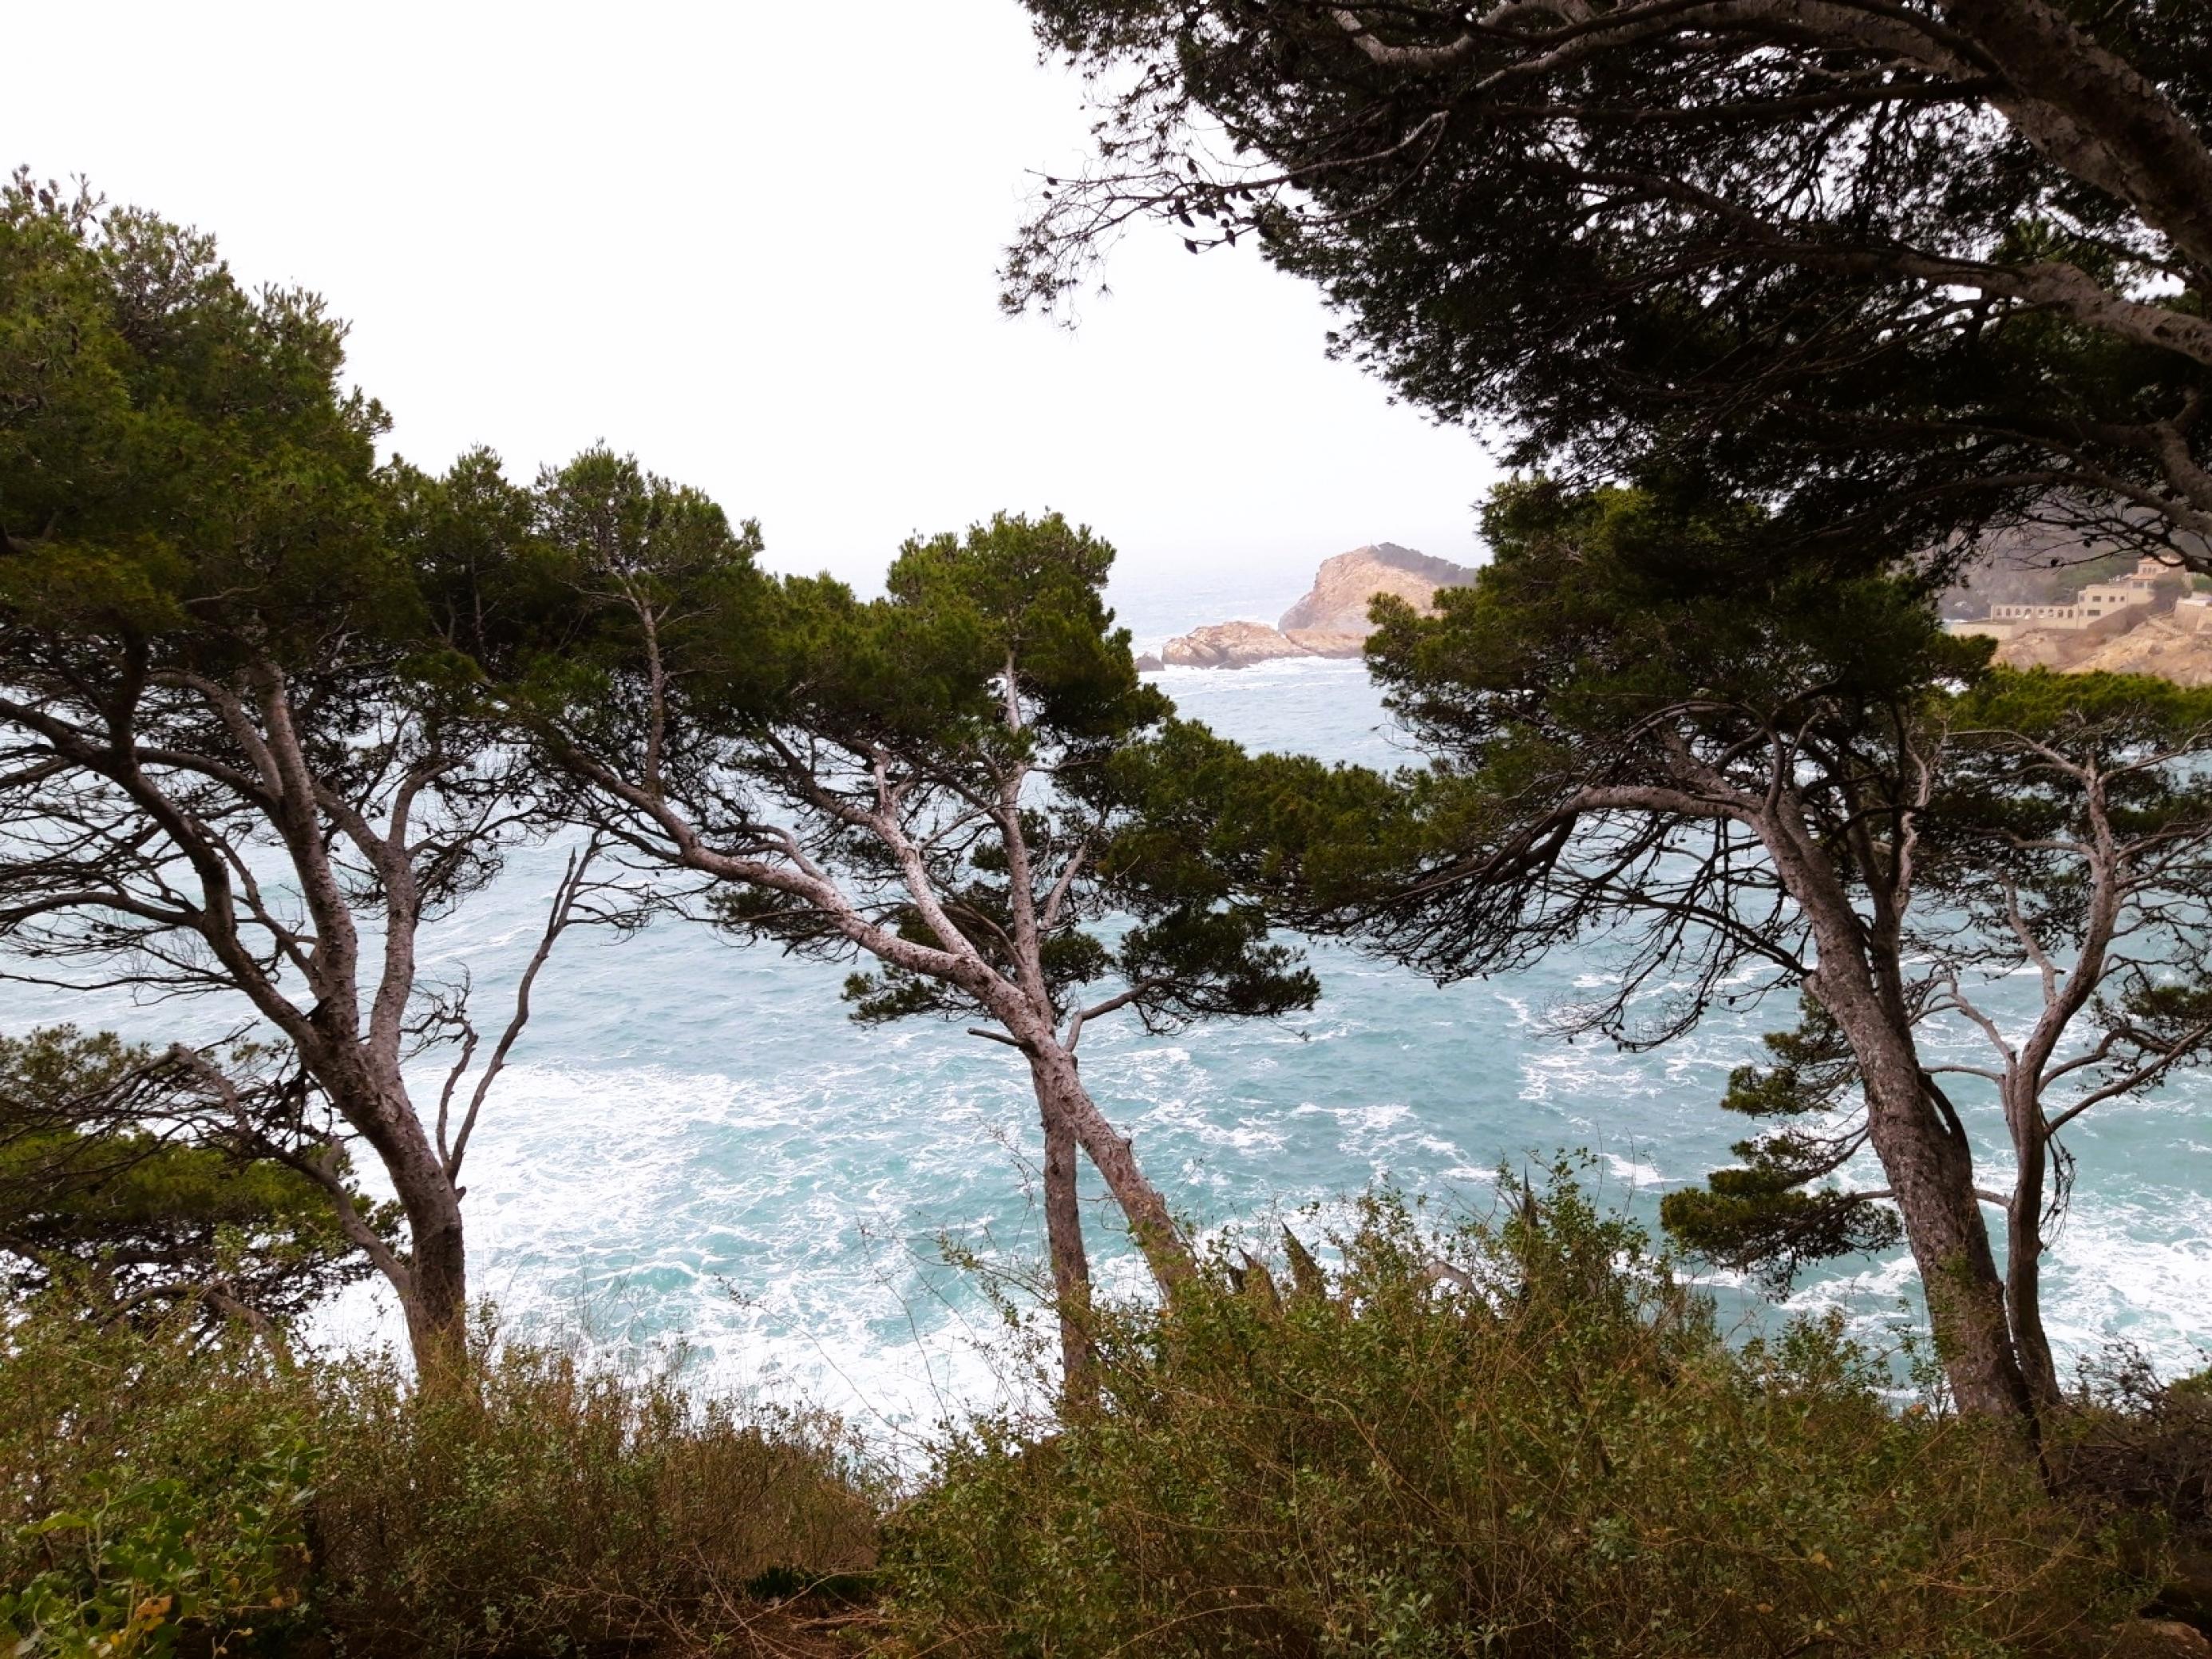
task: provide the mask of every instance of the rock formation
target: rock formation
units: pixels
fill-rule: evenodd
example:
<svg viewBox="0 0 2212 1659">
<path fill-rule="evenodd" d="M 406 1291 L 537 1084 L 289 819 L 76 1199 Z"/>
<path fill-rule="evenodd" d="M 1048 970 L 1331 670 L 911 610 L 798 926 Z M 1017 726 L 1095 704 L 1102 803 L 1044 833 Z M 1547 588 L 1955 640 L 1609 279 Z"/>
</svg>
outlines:
<svg viewBox="0 0 2212 1659">
<path fill-rule="evenodd" d="M 1372 626 L 1367 617 L 1369 603 L 1376 593 L 1401 598 L 1424 613 L 1432 611 L 1434 594 L 1439 587 L 1466 585 L 1474 578 L 1473 569 L 1384 542 L 1334 556 L 1322 563 L 1310 591 L 1283 615 L 1278 628 L 1246 621 L 1206 626 L 1167 641 L 1158 659 L 1172 666 L 1240 668 L 1263 661 L 1297 657 L 1358 658 Z M 1152 659 L 1139 659 L 1140 668 Z"/>
<path fill-rule="evenodd" d="M 1241 667 L 1279 658 L 1313 654 L 1267 624 L 1250 622 L 1233 622 L 1204 627 L 1168 641 L 1160 654 L 1166 665 L 1193 667 Z"/>
<path fill-rule="evenodd" d="M 1999 541 L 1945 593 L 1941 605 L 1949 629 L 1957 633 L 1996 639 L 1996 661 L 2016 668 L 2045 668 L 2063 672 L 2112 672 L 2159 676 L 2188 686 L 2212 685 L 2212 595 L 2191 592 L 2184 574 L 2154 559 L 2131 559 L 2073 537 L 2021 534 Z"/>
<path fill-rule="evenodd" d="M 1279 618 L 1279 629 L 1289 636 L 1305 630 L 1364 638 L 1372 630 L 1367 611 L 1372 597 L 1384 593 L 1403 599 L 1421 611 L 1431 610 L 1434 592 L 1440 587 L 1467 585 L 1474 576 L 1473 569 L 1385 542 L 1336 556 L 1322 563 L 1310 591 Z"/>
<path fill-rule="evenodd" d="M 1284 631 L 1283 636 L 1297 646 L 1308 654 L 1327 658 L 1358 658 L 1362 655 L 1368 630 L 1345 632 L 1318 629 L 1298 629 Z"/>
<path fill-rule="evenodd" d="M 2205 629 L 2191 606 L 2180 612 L 2149 617 L 2126 631 L 2112 634 L 2035 629 L 2023 631 L 2005 641 L 1997 649 L 1997 660 L 2014 667 L 2048 667 L 2068 672 L 2111 672 L 2160 676 L 2189 687 L 2212 685 L 2212 629 Z"/>
</svg>

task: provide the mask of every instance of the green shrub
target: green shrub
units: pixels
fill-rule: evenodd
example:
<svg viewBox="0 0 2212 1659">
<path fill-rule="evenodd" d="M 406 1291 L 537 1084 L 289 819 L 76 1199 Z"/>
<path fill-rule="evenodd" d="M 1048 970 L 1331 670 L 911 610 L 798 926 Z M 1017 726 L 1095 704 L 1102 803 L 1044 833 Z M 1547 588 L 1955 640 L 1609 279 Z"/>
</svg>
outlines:
<svg viewBox="0 0 2212 1659">
<path fill-rule="evenodd" d="M 872 1480 L 835 1424 L 800 1413 L 739 1410 L 696 1401 L 668 1374 L 634 1376 L 557 1347 L 479 1340 L 471 1376 L 415 1389 L 389 1359 L 353 1359 L 323 1377 L 323 1474 L 316 1510 L 325 1615 L 349 1654 L 562 1654 L 602 1644 L 710 1637 L 756 1614 L 750 1587 L 767 1577 L 771 1595 L 873 1565 L 877 1505 Z"/>
<path fill-rule="evenodd" d="M 283 1647 L 312 1633 L 348 1655 L 560 1655 L 652 1641 L 699 1646 L 792 1621 L 766 1605 L 872 1565 L 879 1493 L 866 1468 L 834 1423 L 799 1413 L 698 1403 L 668 1374 L 637 1376 L 552 1346 L 479 1342 L 465 1372 L 418 1388 L 388 1355 L 279 1365 L 264 1341 L 208 1330 L 189 1307 L 162 1325 L 105 1327 L 46 1299 L 17 1307 L 0 1347 L 0 1649 L 29 1659 L 118 1659 Z"/>
<path fill-rule="evenodd" d="M 1099 1313 L 1101 1404 L 1050 1431 L 1002 1418 L 948 1436 L 928 1486 L 895 1518 L 882 1573 L 885 1653 L 996 1656 L 1414 1656 L 2054 1655 L 2094 1651 L 2163 1566 L 2156 1532 L 2125 1512 L 2186 1517 L 2173 1494 L 2202 1496 L 2202 1426 L 2194 1391 L 2084 1401 L 2053 1432 L 2053 1467 L 2104 1504 L 2047 1498 L 2031 1456 L 1989 1426 L 1897 1403 L 1890 1376 L 1826 1325 L 1796 1325 L 1771 1342 L 1732 1347 L 1629 1225 L 1601 1217 L 1565 1182 L 1502 1222 L 1431 1238 L 1393 1202 L 1370 1203 L 1333 1281 L 1295 1255 L 1295 1290 L 1221 1261 L 1168 1313 L 1128 1306 Z M 282 1650 L 313 1635 L 349 1659 L 660 1650 L 823 1651 L 775 1602 L 873 1566 L 884 1488 L 833 1423 L 701 1403 L 666 1372 L 640 1376 L 553 1346 L 479 1340 L 464 1372 L 417 1388 L 386 1357 L 278 1365 L 263 1344 L 196 1334 L 189 1315 L 151 1329 L 106 1328 L 36 1305 L 0 1330 L 0 1620 L 25 1659 Z"/>
<path fill-rule="evenodd" d="M 942 1446 L 939 1481 L 898 1517 L 886 1539 L 887 1614 L 907 1651 L 942 1655 L 1673 1656 L 2053 1654 L 2092 1650 L 2143 1592 L 2094 1524 L 2047 1500 L 2030 1456 L 1984 1425 L 1893 1406 L 1887 1376 L 1826 1325 L 1797 1325 L 1773 1341 L 1733 1348 L 1630 1224 L 1599 1217 L 1565 1177 L 1503 1222 L 1432 1241 L 1392 1201 L 1368 1205 L 1339 1280 L 1281 1297 L 1266 1273 L 1218 1271 L 1164 1316 L 1122 1309 L 1101 1326 L 1102 1405 L 1043 1437 L 1001 1419 L 956 1433 Z"/>
<path fill-rule="evenodd" d="M 255 1343 L 204 1336 L 188 1307 L 154 1328 L 103 1328 L 52 1298 L 21 1311 L 0 1335 L 0 1630 L 15 1637 L 17 1654 L 72 1659 L 121 1659 L 168 1653 L 182 1637 L 218 1643 L 298 1626 L 308 1583 L 307 1518 L 315 1458 L 311 1402 Z"/>
</svg>

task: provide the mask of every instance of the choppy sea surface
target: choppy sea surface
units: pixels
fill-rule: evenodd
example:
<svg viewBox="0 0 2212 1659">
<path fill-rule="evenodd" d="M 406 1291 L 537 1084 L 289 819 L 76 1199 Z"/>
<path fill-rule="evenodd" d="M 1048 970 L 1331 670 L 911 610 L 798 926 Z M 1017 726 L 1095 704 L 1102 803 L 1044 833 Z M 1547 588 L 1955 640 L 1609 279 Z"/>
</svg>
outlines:
<svg viewBox="0 0 2212 1659">
<path fill-rule="evenodd" d="M 611 1340 L 679 1336 L 720 1380 L 820 1402 L 877 1425 L 916 1425 L 994 1398 L 1003 1385 L 1003 1329 L 972 1276 L 943 1260 L 946 1239 L 1018 1265 L 1042 1253 L 1031 1182 L 1040 1150 L 1024 1070 L 1006 1050 L 935 1023 L 862 1030 L 844 1018 L 838 968 L 732 946 L 702 930 L 659 924 L 629 941 L 567 944 L 540 983 L 535 1018 L 480 1127 L 465 1180 L 475 1282 L 514 1326 L 581 1327 Z M 1497 1171 L 1587 1148 L 1606 1197 L 1651 1217 L 1660 1195 L 1722 1164 L 1743 1127 L 1715 1109 L 1730 1068 L 1758 1055 L 1759 1032 L 1792 1022 L 1788 1001 L 1717 1017 L 1692 1038 L 1642 1056 L 1549 1035 L 1546 1012 L 1605 979 L 1603 951 L 1559 957 L 1525 974 L 1443 988 L 1338 947 L 1313 947 L 1325 994 L 1314 1012 L 1281 1023 L 1214 1024 L 1159 1039 L 1116 1020 L 1085 1032 L 1085 1079 L 1175 1204 L 1206 1228 L 1259 1224 L 1385 1182 L 1445 1207 L 1487 1206 Z M 2212 1077 L 2199 1075 L 2087 1115 L 2068 1135 L 2079 1173 L 2046 1279 L 2051 1333 L 2073 1354 L 2126 1340 L 2169 1372 L 2203 1365 L 2212 1338 Z M 1411 758 L 1358 664 L 1303 660 L 1228 672 L 1170 670 L 1160 680 L 1182 710 L 1253 746 L 1388 765 Z M 450 975 L 465 964 L 483 996 L 501 995 L 533 945 L 558 860 L 545 848 L 519 857 L 497 886 L 436 935 L 428 967 Z M 11 1029 L 62 1017 L 161 1040 L 221 1029 L 232 1012 L 0 985 L 0 1018 Z M 1801 1282 L 1792 1308 L 1837 1308 L 1871 1330 L 1894 1320 L 1916 1288 L 1908 1260 L 1846 1262 Z M 1180 629 L 1237 613 L 1271 617 L 1304 583 L 1276 596 L 1145 587 L 1116 594 L 1143 647 Z M 394 1329 L 384 1297 L 366 1288 L 333 1317 L 340 1334 Z M 1993 1172 L 2005 1169 L 1994 1107 L 1970 1092 L 1962 1103 Z M 1135 1282 L 1127 1255 L 1103 1240 L 1103 1271 Z M 1750 1317 L 1743 1293 L 1718 1281 L 1724 1304 Z M 1115 1219 L 1094 1193 L 1094 1232 Z"/>
</svg>

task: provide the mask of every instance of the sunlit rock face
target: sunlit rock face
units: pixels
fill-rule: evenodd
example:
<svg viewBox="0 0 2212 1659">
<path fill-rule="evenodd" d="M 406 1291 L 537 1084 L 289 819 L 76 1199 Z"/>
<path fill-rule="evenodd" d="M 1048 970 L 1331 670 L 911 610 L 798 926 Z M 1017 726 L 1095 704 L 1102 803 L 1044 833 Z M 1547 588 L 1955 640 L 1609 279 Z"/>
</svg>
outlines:
<svg viewBox="0 0 2212 1659">
<path fill-rule="evenodd" d="M 1249 622 L 1235 622 L 1204 627 L 1167 641 L 1160 656 L 1168 666 L 1225 668 L 1239 668 L 1273 659 L 1309 655 L 1314 653 L 1266 624 Z"/>
<path fill-rule="evenodd" d="M 2198 606 L 2179 606 L 2172 613 L 2145 618 L 2136 626 L 2117 635 L 2086 630 L 2025 629 L 2003 641 L 1996 653 L 1997 660 L 2014 667 L 2048 667 L 2068 672 L 2106 672 L 2154 675 L 2191 687 L 2212 684 L 2212 629 L 2207 629 Z"/>
<path fill-rule="evenodd" d="M 1465 585 L 1474 578 L 1473 569 L 1384 542 L 1336 556 L 1322 563 L 1311 589 L 1273 628 L 1255 622 L 1232 622 L 1201 628 L 1167 641 L 1157 659 L 1141 659 L 1139 668 L 1163 663 L 1169 667 L 1238 668 L 1286 657 L 1357 658 L 1372 627 L 1367 608 L 1377 593 L 1402 599 L 1425 614 L 1432 610 L 1435 592 L 1442 586 Z"/>
<path fill-rule="evenodd" d="M 1364 638 L 1372 629 L 1367 609 L 1374 595 L 1384 593 L 1404 599 L 1419 611 L 1431 611 L 1437 588 L 1470 584 L 1475 574 L 1474 569 L 1385 542 L 1336 556 L 1322 563 L 1310 591 L 1279 618 L 1279 629 L 1293 639 L 1302 631 Z"/>
</svg>

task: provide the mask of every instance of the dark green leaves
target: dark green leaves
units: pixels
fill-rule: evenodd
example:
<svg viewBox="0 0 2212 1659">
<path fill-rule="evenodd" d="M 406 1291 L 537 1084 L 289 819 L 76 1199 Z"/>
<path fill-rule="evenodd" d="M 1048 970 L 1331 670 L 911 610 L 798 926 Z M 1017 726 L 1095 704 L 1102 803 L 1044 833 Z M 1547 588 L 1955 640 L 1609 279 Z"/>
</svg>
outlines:
<svg viewBox="0 0 2212 1659">
<path fill-rule="evenodd" d="M 1196 252 L 1257 230 L 1269 262 L 1315 284 L 1340 319 L 1330 343 L 1438 419 L 1507 435 L 1509 461 L 1598 483 L 1685 466 L 1772 509 L 1785 539 L 1863 573 L 1926 549 L 1953 552 L 2023 514 L 2196 558 L 2212 493 L 2197 410 L 2205 383 L 2212 60 L 2189 6 L 1752 7 L 1717 27 L 1700 8 L 1622 0 L 1602 30 L 1548 9 L 1475 17 L 1463 7 L 1250 4 L 1243 0 L 1027 0 L 1041 39 L 1107 85 L 1092 167 L 1041 204 L 1006 260 L 1006 304 L 1063 304 L 1132 218 L 1152 218 Z"/>
<path fill-rule="evenodd" d="M 290 1319 L 370 1269 L 340 1229 L 324 1187 L 267 1152 L 285 1144 L 303 1158 L 322 1151 L 313 1139 L 283 1127 L 289 1116 L 283 1091 L 255 1092 L 250 1117 L 213 1116 L 161 1056 L 60 1027 L 0 1042 L 0 1275 L 18 1295 L 56 1290 L 94 1315 L 156 1318 L 195 1302 L 217 1320 L 244 1309 L 264 1319 Z M 361 1215 L 389 1239 L 397 1218 L 356 1197 Z"/>
<path fill-rule="evenodd" d="M 1723 1109 L 1783 1125 L 1732 1147 L 1744 1164 L 1712 1172 L 1703 1186 L 1670 1192 L 1662 1200 L 1662 1224 L 1680 1246 L 1732 1267 L 1754 1273 L 1781 1294 L 1804 1267 L 1844 1255 L 1885 1251 L 1899 1243 L 1902 1228 L 1897 1213 L 1831 1181 L 1865 1143 L 1863 1130 L 1852 1121 L 1857 1065 L 1841 1030 L 1814 1000 L 1807 997 L 1798 1027 L 1765 1037 L 1775 1064 L 1737 1068 L 1731 1075 Z"/>
<path fill-rule="evenodd" d="M 1878 1255 L 1895 1249 L 1904 1236 L 1897 1212 L 1842 1189 L 1805 1189 L 1801 1168 L 1783 1149 L 1769 1146 L 1771 1158 L 1712 1173 L 1703 1188 L 1683 1188 L 1665 1194 L 1660 1210 L 1667 1234 L 1684 1249 L 1737 1270 L 1753 1273 L 1771 1291 L 1783 1295 L 1803 1267 L 1850 1255 Z"/>
<path fill-rule="evenodd" d="M 297 659 L 336 627 L 387 636 L 415 619 L 410 586 L 380 542 L 381 502 L 372 445 L 386 424 L 380 410 L 339 385 L 343 329 L 312 295 L 277 289 L 247 295 L 217 258 L 212 241 L 140 212 L 46 197 L 20 175 L 0 197 L 0 608 L 38 629 L 112 637 L 163 637 L 204 665 L 218 666 L 249 647 Z"/>
</svg>

